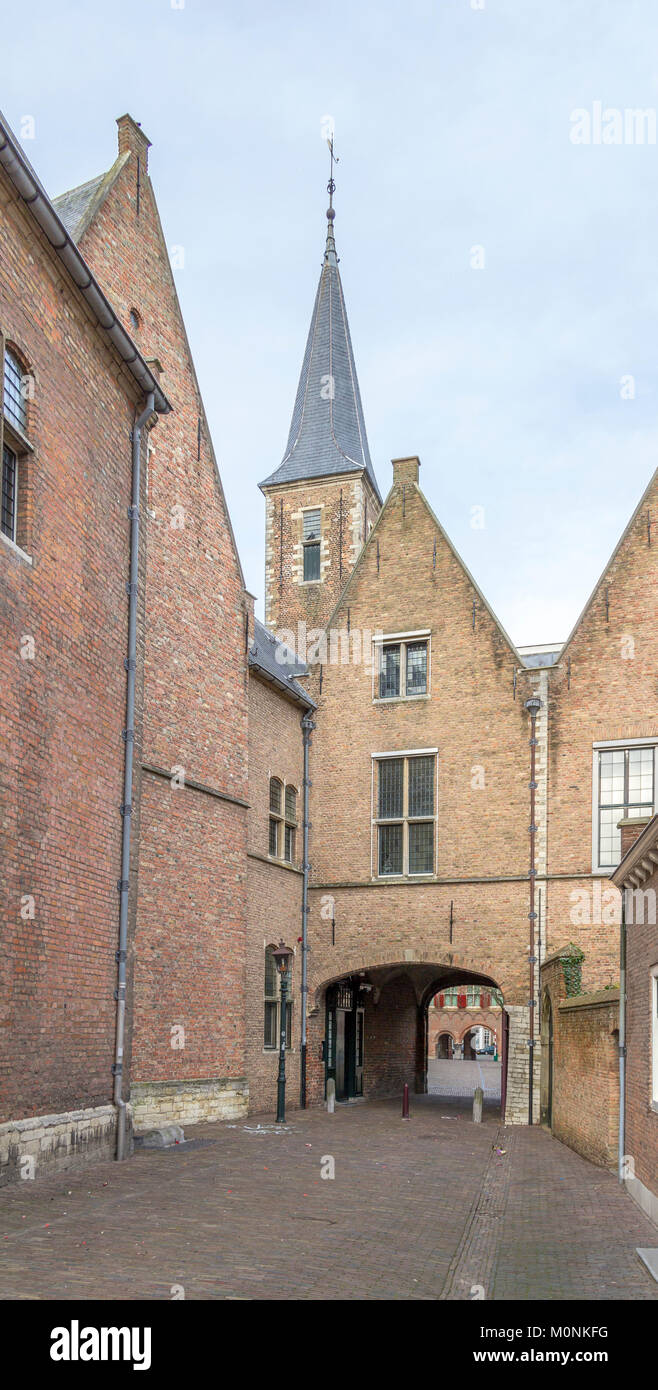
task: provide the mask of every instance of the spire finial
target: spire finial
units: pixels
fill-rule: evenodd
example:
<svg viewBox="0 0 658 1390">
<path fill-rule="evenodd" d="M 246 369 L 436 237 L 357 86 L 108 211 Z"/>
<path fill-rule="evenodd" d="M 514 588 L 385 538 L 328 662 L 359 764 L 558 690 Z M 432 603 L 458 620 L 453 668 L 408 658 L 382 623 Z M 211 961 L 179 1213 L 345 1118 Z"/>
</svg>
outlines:
<svg viewBox="0 0 658 1390">
<path fill-rule="evenodd" d="M 333 227 L 335 212 L 333 205 L 333 195 L 335 191 L 335 182 L 333 176 L 334 164 L 340 162 L 334 151 L 333 131 L 331 136 L 326 138 L 330 153 L 330 178 L 327 185 L 327 190 L 329 194 L 329 207 L 326 214 L 328 222 L 327 239 L 325 253 L 325 261 L 333 257 L 332 264 L 337 264 Z"/>
</svg>

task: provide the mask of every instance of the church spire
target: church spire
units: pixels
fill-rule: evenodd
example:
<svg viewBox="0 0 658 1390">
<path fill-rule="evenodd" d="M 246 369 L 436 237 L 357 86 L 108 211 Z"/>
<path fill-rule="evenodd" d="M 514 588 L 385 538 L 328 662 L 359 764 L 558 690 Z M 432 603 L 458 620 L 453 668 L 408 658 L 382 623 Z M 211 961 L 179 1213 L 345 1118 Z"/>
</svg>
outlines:
<svg viewBox="0 0 658 1390">
<path fill-rule="evenodd" d="M 297 392 L 286 449 L 281 465 L 261 484 L 263 488 L 288 482 L 352 472 L 366 472 L 379 502 L 380 495 L 369 451 L 364 418 L 335 244 L 334 229 L 335 216 L 333 166 L 337 160 L 330 140 L 331 170 L 328 186 L 329 198 L 325 252 Z"/>
</svg>

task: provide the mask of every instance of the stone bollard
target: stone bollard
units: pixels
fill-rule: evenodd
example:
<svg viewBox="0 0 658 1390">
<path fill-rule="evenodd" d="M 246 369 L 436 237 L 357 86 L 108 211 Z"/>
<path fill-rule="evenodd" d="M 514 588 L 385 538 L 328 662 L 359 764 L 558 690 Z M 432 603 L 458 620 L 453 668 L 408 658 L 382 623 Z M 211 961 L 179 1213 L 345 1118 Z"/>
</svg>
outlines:
<svg viewBox="0 0 658 1390">
<path fill-rule="evenodd" d="M 483 1090 L 481 1086 L 474 1089 L 473 1100 L 473 1122 L 478 1123 L 482 1123 L 483 1099 Z"/>
<path fill-rule="evenodd" d="M 335 1079 L 330 1077 L 327 1081 L 327 1097 L 326 1101 L 327 1111 L 331 1115 L 335 1112 Z"/>
<path fill-rule="evenodd" d="M 402 1118 L 408 1120 L 409 1118 L 409 1090 L 408 1083 L 404 1083 L 403 1091 L 402 1114 Z"/>
</svg>

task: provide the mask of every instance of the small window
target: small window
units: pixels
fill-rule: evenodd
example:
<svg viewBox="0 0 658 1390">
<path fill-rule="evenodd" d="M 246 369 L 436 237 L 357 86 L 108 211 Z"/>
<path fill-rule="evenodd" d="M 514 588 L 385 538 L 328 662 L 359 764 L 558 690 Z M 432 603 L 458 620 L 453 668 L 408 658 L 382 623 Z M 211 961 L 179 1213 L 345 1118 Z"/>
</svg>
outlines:
<svg viewBox="0 0 658 1390">
<path fill-rule="evenodd" d="M 12 541 L 16 541 L 16 529 L 17 509 L 16 502 L 17 480 L 17 457 L 13 450 L 3 444 L 2 453 L 2 497 L 1 530 Z"/>
<path fill-rule="evenodd" d="M 131 308 L 129 314 L 131 329 L 136 332 L 141 326 L 141 318 L 138 311 L 134 308 Z"/>
<path fill-rule="evenodd" d="M 392 875 L 427 875 L 435 872 L 435 786 L 436 764 L 435 755 L 419 755 L 377 759 L 377 779 L 375 824 L 377 839 L 377 872 L 380 877 Z"/>
<path fill-rule="evenodd" d="M 410 641 L 401 641 L 381 644 L 379 648 L 378 661 L 378 678 L 376 688 L 376 698 L 383 700 L 428 695 L 428 659 L 429 639 Z"/>
<path fill-rule="evenodd" d="M 321 508 L 304 510 L 302 515 L 303 519 L 302 528 L 303 550 L 303 582 L 319 582 L 321 575 Z"/>
<path fill-rule="evenodd" d="M 291 786 L 286 786 L 285 793 L 285 820 L 284 843 L 284 859 L 291 864 L 295 857 L 295 849 L 296 827 L 297 823 L 296 812 L 297 793 L 295 788 Z"/>
<path fill-rule="evenodd" d="M 285 785 L 279 778 L 271 778 L 269 798 L 269 855 L 292 864 L 295 858 L 297 819 L 297 789 L 292 785 Z"/>
<path fill-rule="evenodd" d="M 15 352 L 6 346 L 0 333 L 0 358 L 2 362 L 3 392 L 0 416 L 0 440 L 2 460 L 2 477 L 0 533 L 23 549 L 28 549 L 28 520 L 30 512 L 29 489 L 31 485 L 31 445 L 26 436 L 28 425 L 28 400 L 33 398 L 33 378 L 22 365 Z"/>
<path fill-rule="evenodd" d="M 26 377 L 16 356 L 9 349 L 5 349 L 4 364 L 3 406 L 5 418 L 23 433 L 27 431 L 27 406 L 24 382 Z"/>
</svg>

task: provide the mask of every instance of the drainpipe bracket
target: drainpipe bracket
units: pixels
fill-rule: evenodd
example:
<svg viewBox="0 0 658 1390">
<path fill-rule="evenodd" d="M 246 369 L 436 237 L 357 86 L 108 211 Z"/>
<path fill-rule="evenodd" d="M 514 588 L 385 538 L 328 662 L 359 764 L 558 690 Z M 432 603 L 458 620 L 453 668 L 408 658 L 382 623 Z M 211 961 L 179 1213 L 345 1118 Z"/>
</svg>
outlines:
<svg viewBox="0 0 658 1390">
<path fill-rule="evenodd" d="M 130 886 L 129 880 L 117 880 L 117 890 L 120 895 L 123 891 L 128 891 Z M 118 952 L 117 957 L 118 959 Z"/>
</svg>

